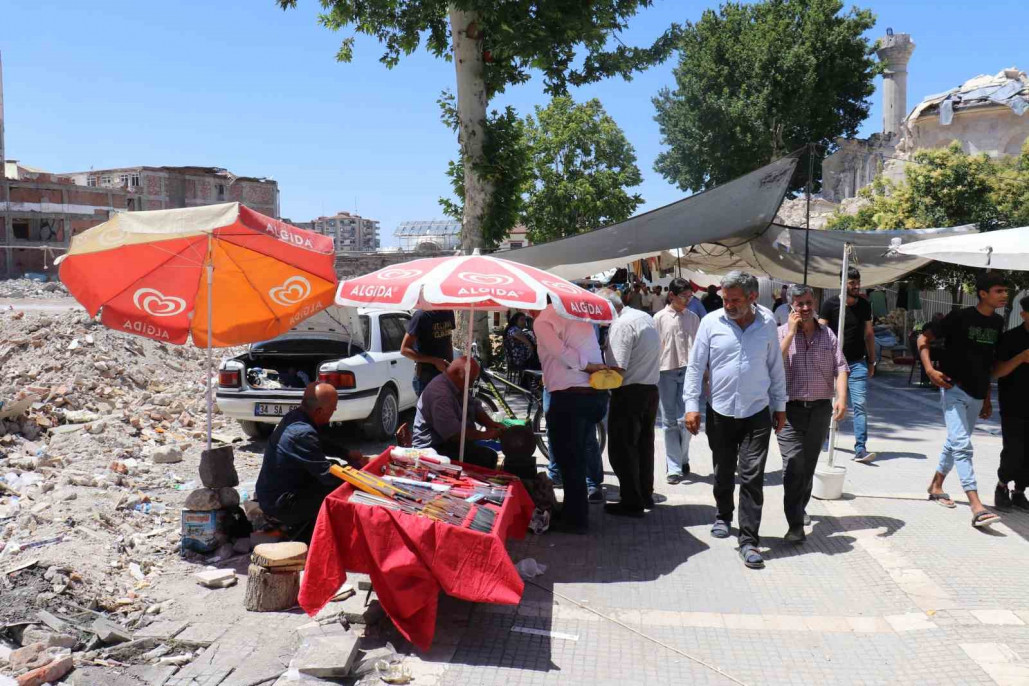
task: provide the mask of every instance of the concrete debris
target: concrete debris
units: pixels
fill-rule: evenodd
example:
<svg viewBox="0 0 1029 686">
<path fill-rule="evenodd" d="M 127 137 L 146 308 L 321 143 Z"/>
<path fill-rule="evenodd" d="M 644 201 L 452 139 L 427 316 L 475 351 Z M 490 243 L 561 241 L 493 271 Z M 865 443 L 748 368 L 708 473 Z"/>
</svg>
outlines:
<svg viewBox="0 0 1029 686">
<path fill-rule="evenodd" d="M 71 297 L 64 285 L 58 281 L 43 282 L 31 279 L 14 279 L 0 280 L 0 298 L 11 299 L 59 299 Z"/>
<path fill-rule="evenodd" d="M 132 640 L 132 634 L 124 628 L 108 620 L 99 617 L 91 624 L 91 629 L 103 644 L 114 644 L 126 642 Z"/>
<path fill-rule="evenodd" d="M 185 509 L 193 511 L 211 511 L 221 509 L 221 503 L 218 492 L 209 488 L 203 488 L 194 490 L 188 495 L 184 504 Z"/>
<path fill-rule="evenodd" d="M 239 479 L 234 464 L 233 450 L 231 446 L 221 446 L 202 453 L 199 470 L 201 481 L 206 488 L 213 488 L 233 487 L 239 485 Z"/>
<path fill-rule="evenodd" d="M 172 464 L 181 462 L 183 458 L 182 450 L 178 446 L 170 445 L 156 448 L 150 454 L 151 460 L 156 464 Z"/>
<path fill-rule="evenodd" d="M 302 674 L 323 678 L 341 678 L 349 674 L 358 652 L 358 637 L 356 633 L 347 632 L 323 636 L 312 636 L 304 639 L 290 664 L 290 669 L 295 669 Z"/>
<path fill-rule="evenodd" d="M 194 575 L 198 583 L 209 588 L 225 588 L 237 584 L 237 578 L 233 569 L 215 569 L 198 572 Z"/>
</svg>

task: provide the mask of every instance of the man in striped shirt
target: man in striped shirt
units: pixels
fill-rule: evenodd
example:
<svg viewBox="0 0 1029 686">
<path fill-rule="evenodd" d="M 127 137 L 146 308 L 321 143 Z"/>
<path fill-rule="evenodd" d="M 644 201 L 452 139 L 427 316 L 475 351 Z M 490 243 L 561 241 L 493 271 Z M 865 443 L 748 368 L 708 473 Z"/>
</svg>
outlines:
<svg viewBox="0 0 1029 686">
<path fill-rule="evenodd" d="M 787 397 L 785 426 L 777 437 L 783 461 L 784 508 L 789 528 L 784 540 L 798 545 L 805 540 L 805 510 L 811 495 L 813 477 L 821 448 L 830 428 L 831 419 L 842 420 L 846 410 L 849 367 L 840 349 L 837 338 L 829 327 L 819 323 L 812 289 L 808 285 L 794 284 L 787 292 L 787 304 L 790 309 L 787 323 L 777 329 L 785 367 Z"/>
</svg>

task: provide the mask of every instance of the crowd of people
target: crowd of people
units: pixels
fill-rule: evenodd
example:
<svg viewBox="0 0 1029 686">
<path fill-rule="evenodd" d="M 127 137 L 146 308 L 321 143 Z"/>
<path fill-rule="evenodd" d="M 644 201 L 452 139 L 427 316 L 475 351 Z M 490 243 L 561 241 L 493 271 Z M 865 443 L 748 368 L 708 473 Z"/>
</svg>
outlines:
<svg viewBox="0 0 1029 686">
<path fill-rule="evenodd" d="M 799 283 L 784 288 L 771 309 L 758 304 L 758 278 L 742 271 L 729 272 L 700 299 L 687 279 L 673 278 L 666 288 L 635 283 L 620 291 L 606 287 L 595 292 L 611 303 L 617 316 L 608 328 L 560 317 L 551 305 L 538 312 L 512 312 L 504 332 L 504 354 L 510 366 L 541 369 L 551 461 L 547 471 L 555 485 L 564 489 L 563 506 L 551 529 L 577 534 L 588 533 L 590 503 L 601 503 L 611 516 L 639 518 L 654 507 L 655 433 L 658 424 L 664 437 L 666 483 L 676 485 L 690 478 L 690 444 L 703 425 L 712 456 L 716 514 L 709 533 L 716 538 L 729 538 L 737 509 L 734 494 L 737 475 L 740 486 L 737 532 L 741 561 L 751 569 L 765 566 L 759 547 L 766 459 L 773 433 L 782 456 L 786 542 L 804 544 L 814 474 L 833 420 L 842 420 L 849 405 L 853 414 L 855 462 L 871 462 L 876 454 L 868 450 L 867 385 L 876 368 L 871 308 L 861 293 L 860 272 L 850 269 L 845 298 L 830 297 L 818 307 L 812 287 Z M 972 460 L 972 434 L 977 420 L 991 417 L 990 382 L 998 378 L 1003 445 L 993 510 L 1029 509 L 1029 398 L 1029 296 L 1019 302 L 1023 324 L 1006 332 L 998 310 L 1008 305 L 1008 286 L 996 272 L 984 272 L 975 283 L 979 303 L 930 322 L 916 340 L 921 362 L 931 382 L 940 388 L 947 436 L 928 490 L 928 500 L 953 509 L 955 502 L 942 488 L 946 477 L 955 465 L 977 528 L 1000 519 L 980 501 Z M 458 458 L 466 373 L 472 383 L 480 371 L 477 362 L 453 357 L 454 314 L 448 311 L 416 311 L 400 350 L 417 364 L 413 382 L 418 398 L 412 444 Z M 330 416 L 335 394 L 312 383 L 301 408 L 286 416 L 269 441 L 256 494 L 264 509 L 285 520 L 310 518 L 329 487 L 315 428 Z M 504 428 L 469 397 L 464 460 L 487 467 L 497 466 L 497 453 L 480 442 L 499 437 Z M 610 464 L 618 480 L 619 500 L 605 503 L 603 465 L 596 427 L 607 418 Z M 609 392 L 590 382 L 592 374 L 609 369 L 621 375 L 621 384 Z M 943 344 L 938 366 L 929 348 Z"/>
</svg>

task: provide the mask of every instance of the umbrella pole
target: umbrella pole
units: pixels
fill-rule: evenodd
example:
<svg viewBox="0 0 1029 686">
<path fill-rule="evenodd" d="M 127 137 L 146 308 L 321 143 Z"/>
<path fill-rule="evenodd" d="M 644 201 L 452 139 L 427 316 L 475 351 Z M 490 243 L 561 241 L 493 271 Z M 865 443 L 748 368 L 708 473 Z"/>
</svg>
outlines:
<svg viewBox="0 0 1029 686">
<path fill-rule="evenodd" d="M 849 256 L 851 245 L 845 242 L 843 254 L 841 283 L 839 317 L 837 330 L 839 334 L 837 338 L 839 349 L 842 354 L 847 292 L 847 274 L 849 266 Z M 838 423 L 834 416 L 831 422 L 829 441 L 828 465 L 831 469 L 834 465 L 834 461 Z"/>
<path fill-rule="evenodd" d="M 469 309 L 468 321 L 468 325 L 465 354 L 466 364 L 464 378 L 462 421 L 460 438 L 459 457 L 460 462 L 464 462 L 465 444 L 467 427 L 468 405 L 468 396 L 470 384 L 471 354 L 471 350 L 473 337 L 474 315 L 474 307 Z"/>
<path fill-rule="evenodd" d="M 208 238 L 208 245 L 206 270 L 207 290 L 207 370 L 206 403 L 207 425 L 206 448 L 209 453 L 212 448 L 213 398 L 212 377 L 213 368 L 212 355 L 212 323 L 213 319 L 212 306 L 213 300 L 212 296 L 213 278 L 213 238 L 209 233 Z"/>
</svg>

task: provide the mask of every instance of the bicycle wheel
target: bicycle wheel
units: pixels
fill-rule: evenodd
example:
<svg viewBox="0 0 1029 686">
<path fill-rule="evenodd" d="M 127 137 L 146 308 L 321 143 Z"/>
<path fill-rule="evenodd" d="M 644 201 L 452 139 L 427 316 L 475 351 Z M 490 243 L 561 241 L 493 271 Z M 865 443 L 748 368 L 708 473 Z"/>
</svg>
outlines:
<svg viewBox="0 0 1029 686">
<path fill-rule="evenodd" d="M 597 439 L 599 444 L 600 453 L 603 454 L 606 446 L 607 435 L 605 426 L 603 422 L 598 422 L 596 426 Z"/>
<path fill-rule="evenodd" d="M 536 440 L 537 446 L 540 452 L 545 459 L 550 460 L 550 455 L 548 437 L 546 431 L 546 418 L 541 405 L 537 408 L 532 420 L 532 427 Z"/>
<path fill-rule="evenodd" d="M 495 421 L 499 421 L 503 418 L 495 401 L 490 394 L 484 391 L 479 391 L 474 397 L 480 402 L 481 402 L 484 408 Z"/>
</svg>

